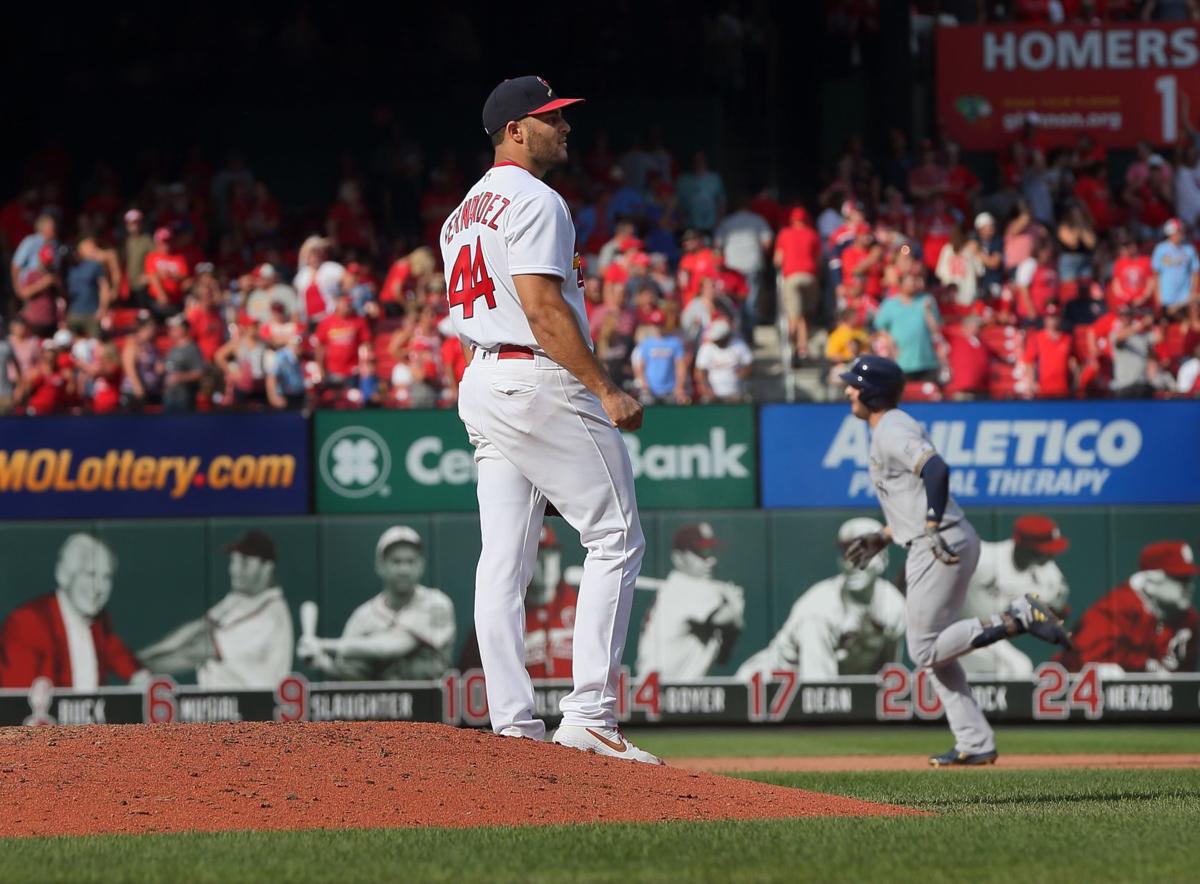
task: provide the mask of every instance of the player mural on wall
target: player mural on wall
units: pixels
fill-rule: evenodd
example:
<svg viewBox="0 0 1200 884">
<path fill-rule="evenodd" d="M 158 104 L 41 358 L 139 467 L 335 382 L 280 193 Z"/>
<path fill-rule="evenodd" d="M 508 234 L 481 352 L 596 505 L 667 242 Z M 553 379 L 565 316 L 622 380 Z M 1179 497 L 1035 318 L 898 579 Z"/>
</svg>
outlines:
<svg viewBox="0 0 1200 884">
<path fill-rule="evenodd" d="M 526 625 L 525 634 L 525 666 L 532 678 L 570 678 L 572 674 L 572 639 L 578 590 L 563 577 L 560 546 L 556 536 L 548 525 L 542 525 L 537 557 L 525 598 Z M 459 668 L 464 670 L 481 667 L 476 635 L 472 629 L 460 655 Z"/>
<path fill-rule="evenodd" d="M 673 538 L 671 557 L 673 567 L 667 578 L 657 585 L 657 596 L 644 621 L 637 649 L 636 674 L 639 679 L 656 672 L 663 681 L 685 681 L 703 678 L 714 664 L 727 662 L 744 625 L 744 592 L 741 586 L 712 577 L 718 562 L 717 551 L 725 546 L 707 522 L 682 525 Z M 647 581 L 641 577 L 639 588 Z"/>
<path fill-rule="evenodd" d="M 86 690 L 103 686 L 111 676 L 137 683 L 149 677 L 144 667 L 117 634 L 106 607 L 112 592 L 118 561 L 110 548 L 97 538 L 84 532 L 69 535 L 59 549 L 54 572 L 57 589 L 22 604 L 10 613 L 0 628 L 0 687 L 29 688 L 39 677 L 54 686 Z"/>
<path fill-rule="evenodd" d="M 1071 671 L 1078 670 L 1088 663 L 1103 664 L 1103 675 L 1110 677 L 1125 672 L 1194 672 L 1198 669 L 1197 636 L 1200 631 L 1200 616 L 1194 606 L 1194 586 L 1200 567 L 1195 562 L 1192 548 L 1184 541 L 1166 540 L 1146 545 L 1140 552 L 1137 571 L 1085 611 L 1072 635 L 1074 650 L 1061 654 L 1058 659 Z"/>
<path fill-rule="evenodd" d="M 1054 520 L 1042 515 L 1028 514 L 1016 519 L 1011 538 L 995 542 L 981 541 L 979 563 L 969 583 L 963 609 L 963 615 L 985 618 L 1000 614 L 1013 602 L 1028 593 L 1035 593 L 1043 604 L 1061 618 L 1066 616 L 1069 587 L 1054 557 L 1069 549 L 1069 540 L 1063 536 Z M 1013 679 L 1031 678 L 1035 667 L 1030 657 L 1006 640 L 990 645 L 962 658 L 962 665 L 968 674 Z"/>
<path fill-rule="evenodd" d="M 794 670 L 801 680 L 825 680 L 847 675 L 874 674 L 888 663 L 899 662 L 904 638 L 905 599 L 898 589 L 882 576 L 888 567 L 888 550 L 882 549 L 860 568 L 838 555 L 839 575 L 819 581 L 804 591 L 792 606 L 788 619 L 766 647 L 750 657 L 738 669 L 735 677 L 747 681 L 759 672 L 768 677 L 775 670 Z M 840 526 L 837 537 L 838 548 L 844 551 L 853 539 L 883 531 L 883 525 L 875 519 L 862 517 L 849 519 Z"/>
<path fill-rule="evenodd" d="M 454 606 L 449 597 L 439 590 L 419 584 L 425 568 L 422 540 L 418 532 L 409 526 L 397 525 L 386 529 L 376 543 L 375 567 L 382 584 L 381 592 L 356 608 L 348 618 L 340 638 L 322 638 L 307 634 L 301 635 L 296 655 L 309 666 L 335 678 L 349 680 L 419 680 L 440 678 L 451 666 L 451 652 L 455 638 Z"/>
<path fill-rule="evenodd" d="M 184 672 L 194 668 L 198 684 L 203 688 L 220 690 L 275 687 L 291 671 L 294 641 L 292 619 L 283 591 L 276 581 L 276 547 L 271 537 L 261 530 L 249 530 L 227 547 L 230 591 L 203 616 L 180 626 L 162 639 L 139 652 L 139 657 L 152 672 L 167 674 Z"/>
</svg>

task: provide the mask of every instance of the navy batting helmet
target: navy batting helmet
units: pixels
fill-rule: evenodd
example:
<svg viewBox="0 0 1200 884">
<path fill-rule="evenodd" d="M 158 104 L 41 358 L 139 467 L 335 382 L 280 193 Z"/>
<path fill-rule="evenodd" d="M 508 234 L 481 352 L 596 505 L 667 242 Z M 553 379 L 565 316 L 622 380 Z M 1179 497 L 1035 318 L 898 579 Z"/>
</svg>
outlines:
<svg viewBox="0 0 1200 884">
<path fill-rule="evenodd" d="M 905 382 L 904 374 L 898 365 L 892 360 L 872 354 L 858 357 L 848 370 L 838 375 L 842 381 L 860 390 L 859 400 L 870 409 L 877 410 L 887 407 L 894 407 L 898 401 Z"/>
</svg>

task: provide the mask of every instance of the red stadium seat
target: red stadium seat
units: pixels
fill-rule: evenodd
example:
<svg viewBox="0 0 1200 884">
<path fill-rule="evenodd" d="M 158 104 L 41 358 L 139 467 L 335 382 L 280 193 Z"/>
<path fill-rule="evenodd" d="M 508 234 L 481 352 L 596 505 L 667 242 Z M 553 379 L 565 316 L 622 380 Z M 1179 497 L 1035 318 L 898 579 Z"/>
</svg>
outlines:
<svg viewBox="0 0 1200 884">
<path fill-rule="evenodd" d="M 1018 360 L 1023 349 L 1023 333 L 1018 329 L 1009 325 L 989 325 L 980 330 L 979 336 L 982 343 L 996 359 L 1012 364 Z"/>
</svg>

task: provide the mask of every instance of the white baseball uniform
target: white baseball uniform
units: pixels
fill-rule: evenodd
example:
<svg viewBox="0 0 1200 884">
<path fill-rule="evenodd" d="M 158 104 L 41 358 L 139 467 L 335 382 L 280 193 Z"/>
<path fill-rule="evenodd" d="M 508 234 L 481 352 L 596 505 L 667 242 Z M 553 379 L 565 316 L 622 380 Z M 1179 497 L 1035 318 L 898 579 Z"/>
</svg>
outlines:
<svg viewBox="0 0 1200 884">
<path fill-rule="evenodd" d="M 1004 612 L 1011 603 L 1028 593 L 1036 593 L 1045 604 L 1057 609 L 1065 603 L 1069 591 L 1064 576 L 1055 561 L 1051 560 L 1018 571 L 1014 563 L 1014 540 L 1009 539 L 997 542 L 981 542 L 979 563 L 969 583 L 962 615 L 986 618 Z M 1031 658 L 1006 640 L 980 649 L 962 658 L 961 663 L 968 674 L 987 675 L 999 678 L 1025 678 L 1033 676 L 1034 667 Z"/>
<path fill-rule="evenodd" d="M 454 331 L 476 350 L 460 387 L 459 412 L 475 448 L 482 543 L 476 581 L 475 621 L 493 729 L 542 739 L 546 728 L 534 715 L 534 695 L 525 664 L 523 595 L 532 574 L 547 498 L 578 532 L 587 552 L 574 629 L 573 691 L 561 702 L 564 725 L 615 727 L 618 678 L 635 583 L 645 544 L 636 506 L 633 475 L 627 449 L 596 397 L 573 376 L 540 352 L 513 283 L 513 275 L 537 274 L 561 278 L 562 296 L 573 312 L 584 339 L 589 341 L 574 228 L 568 207 L 557 193 L 517 164 L 502 163 L 486 172 L 442 226 L 440 238 Z M 535 358 L 503 358 L 520 354 L 500 351 L 504 345 L 532 348 Z"/>
<path fill-rule="evenodd" d="M 405 632 L 419 639 L 418 647 L 403 657 L 384 659 L 339 656 L 339 666 L 354 673 L 349 677 L 376 680 L 416 680 L 440 678 L 451 666 L 451 653 L 455 637 L 454 607 L 451 599 L 438 589 L 418 585 L 408 603 L 398 611 L 387 604 L 387 592 L 381 592 L 356 608 L 347 620 L 341 637 L 348 638 L 371 636 L 390 631 Z"/>
<path fill-rule="evenodd" d="M 197 671 L 197 681 L 201 688 L 218 689 L 273 688 L 291 671 L 294 646 L 293 626 L 290 612 L 281 588 L 274 587 L 256 595 L 230 592 L 207 612 L 206 619 L 216 655 L 202 663 Z"/>
<path fill-rule="evenodd" d="M 905 632 L 905 598 L 893 584 L 881 578 L 875 579 L 869 604 L 860 603 L 843 590 L 845 576 L 837 576 L 820 581 L 804 592 L 795 602 L 785 623 L 766 647 L 746 660 L 738 669 L 736 677 L 747 680 L 758 671 L 767 674 L 775 670 L 794 670 L 803 681 L 834 679 L 840 675 L 875 674 L 883 664 L 899 660 L 899 651 Z"/>
<path fill-rule="evenodd" d="M 687 574 L 677 569 L 671 572 L 658 590 L 653 606 L 647 614 L 639 640 L 635 675 L 640 678 L 655 671 L 665 681 L 684 681 L 703 678 L 717 659 L 728 637 L 726 630 L 741 631 L 744 625 L 744 591 L 733 583 Z"/>
</svg>

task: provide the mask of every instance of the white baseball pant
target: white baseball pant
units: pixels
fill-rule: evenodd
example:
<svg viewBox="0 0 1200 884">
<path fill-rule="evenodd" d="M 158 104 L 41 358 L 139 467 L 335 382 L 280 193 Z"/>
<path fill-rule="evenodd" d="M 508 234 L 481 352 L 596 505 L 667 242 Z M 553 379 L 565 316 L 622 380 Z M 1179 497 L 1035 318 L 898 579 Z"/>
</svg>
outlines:
<svg viewBox="0 0 1200 884">
<path fill-rule="evenodd" d="M 524 657 L 524 594 L 532 573 L 547 499 L 578 532 L 586 552 L 573 632 L 573 690 L 560 702 L 564 725 L 615 727 L 619 675 L 636 581 L 645 545 L 635 500 L 633 472 L 626 447 L 599 402 L 573 375 L 545 357 L 499 359 L 495 352 L 477 351 L 460 386 L 459 411 L 475 449 L 482 542 L 476 577 L 475 622 L 493 731 L 514 731 L 539 739 L 545 734 L 544 723 L 534 717 L 534 696 Z"/>
</svg>

